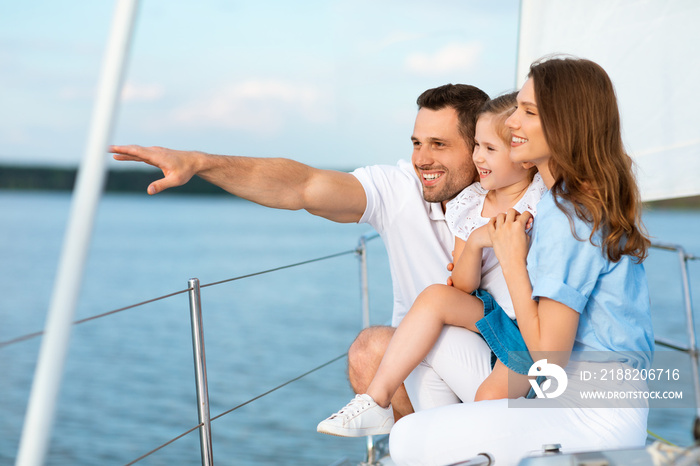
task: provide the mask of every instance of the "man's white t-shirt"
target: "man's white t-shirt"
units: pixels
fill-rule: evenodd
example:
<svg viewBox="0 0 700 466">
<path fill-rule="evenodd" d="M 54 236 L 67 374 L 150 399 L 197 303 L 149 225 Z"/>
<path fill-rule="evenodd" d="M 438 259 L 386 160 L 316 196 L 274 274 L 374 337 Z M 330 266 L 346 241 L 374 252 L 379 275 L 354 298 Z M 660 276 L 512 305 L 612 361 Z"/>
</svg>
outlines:
<svg viewBox="0 0 700 466">
<path fill-rule="evenodd" d="M 430 285 L 437 283 L 445 284 L 450 274 L 447 270 L 447 264 L 452 261 L 451 253 L 454 246 L 454 237 L 447 226 L 441 203 L 429 203 L 424 200 L 421 183 L 411 163 L 402 159 L 396 166 L 379 165 L 360 168 L 351 173 L 362 183 L 367 199 L 367 207 L 359 223 L 366 223 L 372 226 L 381 236 L 388 254 L 393 285 L 394 305 L 392 319 L 392 326 L 398 326 L 420 292 Z"/>
</svg>

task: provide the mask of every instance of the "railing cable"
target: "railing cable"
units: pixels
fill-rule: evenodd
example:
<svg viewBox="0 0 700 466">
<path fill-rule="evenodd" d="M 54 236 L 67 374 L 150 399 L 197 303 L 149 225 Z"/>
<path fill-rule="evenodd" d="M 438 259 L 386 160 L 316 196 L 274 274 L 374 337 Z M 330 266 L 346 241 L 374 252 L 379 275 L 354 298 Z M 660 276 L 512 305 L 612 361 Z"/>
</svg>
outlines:
<svg viewBox="0 0 700 466">
<path fill-rule="evenodd" d="M 312 263 L 339 257 L 345 255 L 357 253 L 357 249 L 353 249 L 329 255 L 304 261 L 278 267 L 236 277 L 201 285 L 201 288 L 213 286 L 265 274 Z M 189 292 L 191 288 L 182 290 L 158 297 L 93 316 L 86 318 L 74 321 L 73 325 L 79 324 L 94 320 L 137 307 Z M 45 331 L 38 331 L 9 340 L 0 342 L 0 348 L 32 339 L 43 335 Z"/>
<path fill-rule="evenodd" d="M 171 444 L 201 427 L 202 425 L 201 423 L 176 437 L 161 445 L 152 450 L 136 459 L 126 464 L 125 466 L 130 466 L 138 462 L 165 447 Z"/>
<path fill-rule="evenodd" d="M 325 367 L 347 356 L 346 352 L 308 371 L 273 388 L 218 415 L 211 418 L 211 422 L 247 405 L 276 391 L 284 387 L 285 386 L 297 381 L 304 377 Z M 185 436 L 193 432 L 201 427 L 203 423 L 201 423 L 163 444 L 146 453 L 138 458 L 124 465 L 126 466 L 130 466 L 136 463 Z"/>
<path fill-rule="evenodd" d="M 198 288 L 214 286 L 238 280 L 257 276 L 269 273 L 338 257 L 351 254 L 362 255 L 364 248 L 364 240 L 357 248 L 321 257 L 282 266 L 232 278 L 202 285 Z M 336 357 L 255 397 L 228 410 L 210 419 L 209 422 L 213 421 L 268 395 L 286 386 L 343 358 L 347 357 L 347 352 Z M 190 286 L 186 289 L 161 296 L 79 320 L 73 321 L 70 325 L 77 325 L 158 301 L 178 295 L 190 292 L 195 288 L 190 281 Z M 126 466 L 132 465 L 136 463 L 198 429 L 204 425 L 201 421 L 199 424 L 130 462 Z M 9 340 L 0 343 L 0 348 L 31 339 L 43 335 L 46 331 L 41 331 L 28 334 Z M 379 236 L 375 235 L 364 235 L 363 239 L 370 240 Z"/>
<path fill-rule="evenodd" d="M 334 258 L 345 255 L 357 253 L 357 249 L 353 249 L 351 250 L 345 251 L 326 256 L 321 257 L 300 262 L 278 267 L 249 274 L 237 277 L 227 279 L 216 282 L 201 285 L 200 288 L 208 287 L 222 284 L 242 279 L 252 277 L 285 269 Z"/>
<path fill-rule="evenodd" d="M 213 421 L 238 409 L 271 393 L 312 373 L 321 369 L 347 356 L 347 352 L 343 354 L 338 356 L 315 368 L 310 370 L 305 373 L 298 376 L 249 400 L 234 407 L 210 419 Z"/>
<path fill-rule="evenodd" d="M 74 321 L 72 325 L 75 325 L 83 323 L 127 310 L 144 305 L 168 298 L 180 294 L 187 293 L 190 289 L 186 289 L 175 292 L 134 304 L 86 318 Z M 0 348 L 31 339 L 43 335 L 44 331 L 37 332 L 21 336 L 8 341 L 0 342 Z"/>
</svg>

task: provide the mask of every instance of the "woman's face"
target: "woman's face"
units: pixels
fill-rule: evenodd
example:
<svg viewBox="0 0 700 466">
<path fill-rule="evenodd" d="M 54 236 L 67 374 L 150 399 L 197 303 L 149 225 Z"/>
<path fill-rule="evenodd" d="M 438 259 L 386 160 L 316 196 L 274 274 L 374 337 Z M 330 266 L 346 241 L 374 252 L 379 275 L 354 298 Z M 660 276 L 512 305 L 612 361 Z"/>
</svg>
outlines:
<svg viewBox="0 0 700 466">
<path fill-rule="evenodd" d="M 545 182 L 549 186 L 546 176 L 549 172 L 548 164 L 550 157 L 550 150 L 544 135 L 535 96 L 533 79 L 529 78 L 518 93 L 516 110 L 505 122 L 506 126 L 511 129 L 512 136 L 510 157 L 513 162 L 530 162 L 536 165 Z"/>
</svg>

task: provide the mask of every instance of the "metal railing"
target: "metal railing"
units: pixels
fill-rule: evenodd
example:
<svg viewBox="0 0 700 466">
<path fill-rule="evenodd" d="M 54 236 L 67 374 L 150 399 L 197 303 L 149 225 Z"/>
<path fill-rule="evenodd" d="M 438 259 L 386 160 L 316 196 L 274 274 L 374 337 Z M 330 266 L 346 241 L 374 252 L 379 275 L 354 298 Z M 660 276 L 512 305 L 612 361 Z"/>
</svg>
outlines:
<svg viewBox="0 0 700 466">
<path fill-rule="evenodd" d="M 213 450 L 211 434 L 211 421 L 209 409 L 209 401 L 207 385 L 205 347 L 204 342 L 201 299 L 201 289 L 198 278 L 189 279 L 189 291 L 190 313 L 192 329 L 192 338 L 196 384 L 201 456 L 202 466 L 213 466 Z M 367 242 L 378 237 L 377 233 L 370 233 L 360 237 L 359 243 L 356 249 L 352 251 L 358 256 L 360 267 L 360 289 L 362 305 L 362 315 L 363 329 L 370 326 L 368 274 L 367 263 Z M 374 464 L 376 451 L 371 437 L 369 436 L 367 446 L 367 464 Z"/>
<path fill-rule="evenodd" d="M 200 425 L 200 438 L 201 460 L 203 465 L 213 465 L 213 448 L 211 434 L 211 427 L 205 351 L 203 321 L 201 301 L 201 292 L 199 279 L 194 278 L 189 280 L 190 290 L 189 296 L 192 339 L 195 373 L 198 418 Z"/>
<path fill-rule="evenodd" d="M 369 296 L 367 258 L 367 243 L 379 237 L 378 233 L 369 233 L 360 237 L 357 248 L 353 249 L 232 278 L 202 285 L 197 278 L 189 279 L 187 289 L 178 291 L 79 320 L 74 321 L 73 325 L 81 324 L 115 314 L 178 295 L 188 293 L 189 299 L 195 382 L 197 401 L 198 424 L 128 463 L 124 466 L 129 466 L 137 463 L 196 430 L 199 430 L 201 457 L 202 465 L 213 466 L 213 448 L 211 422 L 339 360 L 347 356 L 346 352 L 300 375 L 277 386 L 214 417 L 210 415 L 204 336 L 204 327 L 201 301 L 201 289 L 251 277 L 267 274 L 316 262 L 324 261 L 351 254 L 356 255 L 359 261 L 362 322 L 363 328 L 369 327 Z M 40 331 L 20 336 L 6 341 L 0 341 L 1 348 L 42 336 L 44 332 Z M 374 464 L 375 449 L 370 439 L 368 443 L 368 464 Z"/>
<path fill-rule="evenodd" d="M 214 465 L 211 425 L 212 421 L 230 413 L 243 406 L 267 395 L 348 355 L 340 355 L 305 373 L 212 418 L 210 415 L 201 298 L 201 289 L 233 281 L 334 258 L 345 255 L 353 254 L 357 256 L 359 261 L 361 305 L 362 309 L 362 327 L 367 328 L 370 324 L 369 287 L 367 260 L 367 243 L 380 235 L 371 233 L 360 237 L 358 246 L 354 249 L 233 278 L 202 285 L 197 278 L 190 279 L 186 289 L 73 322 L 79 324 L 188 292 L 189 298 L 196 394 L 197 398 L 198 425 L 175 437 L 127 464 L 128 466 L 136 463 L 194 431 L 199 430 L 202 465 L 210 466 Z M 688 269 L 688 261 L 700 259 L 700 257 L 688 254 L 681 245 L 654 242 L 652 248 L 674 252 L 678 255 L 681 277 L 681 284 L 688 339 L 688 344 L 657 337 L 656 344 L 689 354 L 691 361 L 696 404 L 695 435 L 697 440 L 700 435 L 700 378 L 698 371 L 700 356 L 697 343 Z M 367 439 L 367 456 L 364 465 L 374 465 L 382 455 L 387 454 L 387 440 L 385 436 L 376 441 L 370 435 Z M 0 343 L 0 348 L 41 336 L 44 332 L 37 332 Z"/>
<path fill-rule="evenodd" d="M 700 260 L 700 257 L 687 253 L 681 245 L 659 242 L 652 242 L 652 248 L 674 252 L 677 254 L 681 276 L 681 281 L 683 304 L 685 313 L 688 343 L 686 344 L 681 343 L 664 338 L 657 337 L 655 340 L 657 344 L 671 349 L 686 353 L 690 356 L 696 409 L 695 424 L 693 427 L 693 435 L 696 441 L 700 441 L 700 377 L 699 370 L 700 354 L 697 343 L 696 329 L 695 325 L 688 268 L 688 261 L 693 260 Z"/>
<path fill-rule="evenodd" d="M 192 326 L 193 350 L 195 359 L 201 454 L 203 465 L 213 466 L 213 459 L 208 397 L 206 386 L 206 363 L 204 355 L 204 346 L 201 310 L 200 288 L 197 279 L 191 279 L 190 284 L 190 302 Z M 695 435 L 697 440 L 700 415 L 700 378 L 698 374 L 699 351 L 698 351 L 687 261 L 700 259 L 687 253 L 681 245 L 654 242 L 651 246 L 656 249 L 677 252 L 681 274 L 681 284 L 689 343 L 685 344 L 657 337 L 656 344 L 686 353 L 690 356 L 693 374 L 694 392 L 696 403 Z M 360 290 L 362 301 L 362 327 L 367 328 L 370 324 L 369 293 L 367 262 L 367 242 L 378 237 L 378 234 L 374 233 L 361 236 L 357 248 L 353 251 L 358 255 L 360 266 Z M 364 465 L 373 465 L 383 455 L 387 453 L 386 436 L 377 441 L 371 436 L 367 436 L 367 455 Z"/>
</svg>

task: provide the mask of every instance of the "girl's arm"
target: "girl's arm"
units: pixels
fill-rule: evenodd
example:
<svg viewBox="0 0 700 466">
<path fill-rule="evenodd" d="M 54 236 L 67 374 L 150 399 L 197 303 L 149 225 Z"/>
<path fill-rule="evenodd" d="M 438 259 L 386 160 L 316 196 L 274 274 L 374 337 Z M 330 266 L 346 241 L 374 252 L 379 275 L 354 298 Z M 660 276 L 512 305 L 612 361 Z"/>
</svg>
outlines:
<svg viewBox="0 0 700 466">
<path fill-rule="evenodd" d="M 459 237 L 455 237 L 455 243 L 453 253 L 453 265 L 457 263 L 463 251 L 466 244 L 464 240 Z"/>
<path fill-rule="evenodd" d="M 488 226 L 495 253 L 500 263 L 510 293 L 521 334 L 534 359 L 539 359 L 537 352 L 545 351 L 570 352 L 573 346 L 579 319 L 579 313 L 563 304 L 547 298 L 540 298 L 539 302 L 532 299 L 532 288 L 526 266 L 526 260 L 528 248 L 528 237 L 524 230 L 531 216 L 528 211 L 521 215 L 511 208 L 507 214 L 501 214 L 490 221 Z M 556 361 L 565 365 L 566 361 Z"/>
<path fill-rule="evenodd" d="M 477 289 L 481 281 L 481 273 L 482 257 L 483 247 L 490 247 L 490 240 L 486 224 L 471 233 L 466 242 L 459 238 L 455 238 L 454 269 L 452 275 L 452 280 L 453 286 L 465 292 L 470 293 Z"/>
</svg>

